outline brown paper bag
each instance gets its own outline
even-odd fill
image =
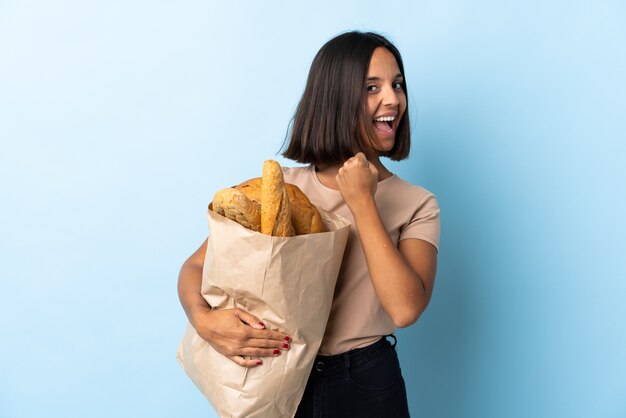
[[[349,221],[337,215],[319,210],[329,232],[284,238],[267,236],[247,229],[236,223],[210,211],[208,217],[210,234],[203,271],[202,295],[214,309],[238,307],[260,318],[268,328],[283,332],[292,337],[291,348],[277,357],[264,357],[262,365],[249,369],[240,366],[216,351],[189,324],[177,353],[177,360],[194,383],[207,398],[221,417],[264,417],[268,418],[293,417],[301,399],[316,355],[322,340],[330,311],[334,289],[349,231]]]

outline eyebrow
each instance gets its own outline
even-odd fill
[[[368,76],[367,81],[379,81],[382,79],[379,77],[373,76],[375,77],[369,77]],[[403,79],[403,75],[401,73],[397,73],[394,77],[394,79],[399,79],[399,78]]]

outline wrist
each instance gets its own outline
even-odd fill
[[[207,318],[212,311],[211,307],[207,304],[197,304],[190,307],[188,317],[191,324],[198,332],[199,327],[205,328],[208,323]]]
[[[357,218],[360,218],[368,216],[377,211],[376,204],[373,196],[368,195],[362,197],[358,200],[353,202],[348,206],[357,222]]]

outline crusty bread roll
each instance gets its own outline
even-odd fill
[[[236,189],[244,193],[249,199],[261,204],[261,186],[262,178],[258,177],[246,181],[234,187]]]
[[[282,170],[278,162],[271,160],[266,160],[263,166],[263,176],[261,186],[261,232],[267,235],[283,237],[290,237],[296,235],[291,222],[291,214],[288,196],[284,182]]]
[[[227,188],[218,191],[213,198],[211,209],[215,212],[232,220],[237,222],[247,228],[259,232],[261,231],[261,209],[259,203],[249,199],[245,194],[240,191],[233,188]]]
[[[217,192],[209,209],[239,223],[247,228],[273,236],[291,236],[322,232],[327,231],[319,212],[304,193],[295,185],[284,183],[281,166],[275,161],[269,160],[264,163],[263,177],[254,178],[231,188],[223,189]],[[267,229],[263,231],[263,185],[264,181],[266,186],[265,191],[265,201],[267,205],[266,216],[266,223]]]
[[[290,184],[286,184],[289,199],[291,207],[291,221],[297,235],[308,234],[312,233],[325,232],[326,229],[320,214],[315,205],[312,204],[308,198],[297,186]]]
[[[291,221],[295,231],[296,235],[323,232],[327,231],[320,214],[315,205],[312,204],[308,198],[297,186],[287,183],[285,183],[287,189],[291,212]],[[245,194],[249,199],[260,203],[261,199],[261,184],[262,180],[260,177],[251,179],[234,187]]]

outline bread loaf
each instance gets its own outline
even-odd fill
[[[312,204],[308,198],[297,186],[287,183],[285,183],[287,189],[291,212],[291,220],[296,235],[325,232],[326,230],[320,214],[315,205]],[[238,190],[242,192],[251,200],[260,203],[261,199],[261,183],[262,179],[260,177],[251,179],[234,187]]]
[[[244,193],[249,199],[261,204],[261,185],[262,179],[261,177],[257,177],[244,182],[234,187],[236,189]]]
[[[246,228],[259,232],[261,231],[261,209],[259,203],[249,199],[245,194],[240,191],[233,188],[226,188],[218,191],[215,195],[210,209],[219,214],[239,223]]]
[[[310,201],[306,195],[296,186],[291,184],[287,184],[287,190],[291,208],[291,221],[297,235],[308,234],[312,233],[325,232],[326,229],[319,212],[315,206]]]
[[[295,236],[295,232],[291,222],[291,213],[288,196],[284,182],[282,170],[280,166],[276,161],[270,160],[266,160],[263,167],[263,176],[261,186],[261,232],[267,235],[285,237]]]
[[[285,183],[280,166],[277,161],[265,161],[263,173],[264,177],[253,178],[232,188],[221,190],[217,192],[209,209],[239,223],[245,227],[253,230],[275,236],[291,236],[322,232],[327,231],[319,212],[304,193],[295,185]],[[268,208],[266,212],[266,223],[267,229],[263,231],[263,185],[264,181],[266,186],[266,193],[265,197]]]

